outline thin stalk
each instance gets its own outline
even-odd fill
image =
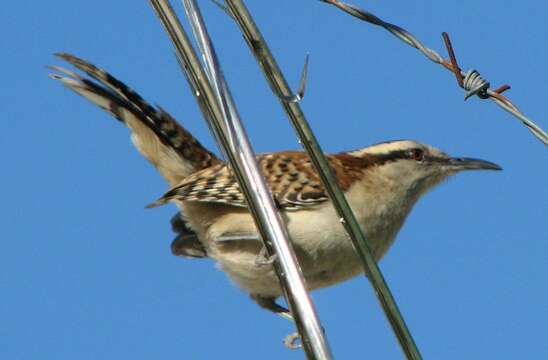
[[[288,240],[287,232],[276,209],[274,202],[257,164],[246,134],[239,120],[239,116],[225,81],[199,10],[194,0],[185,0],[184,5],[203,54],[207,70],[202,67],[188,38],[167,0],[150,0],[175,46],[178,56],[194,91],[201,96],[200,106],[233,169],[269,255],[277,255],[274,267],[301,336],[304,349],[309,359],[332,359],[331,354],[316,312],[304,284],[304,280],[297,263],[295,255]]]
[[[339,216],[343,225],[350,236],[363,264],[364,270],[379,300],[405,355],[409,359],[417,360],[422,358],[392,294],[373,256],[363,233],[333,173],[315,136],[312,131],[298,102],[290,102],[283,100],[292,96],[292,92],[267,44],[244,4],[242,0],[226,0],[230,12],[242,31],[244,37],[265,75],[270,86],[279,99],[299,137],[303,146],[308,153],[318,173]]]

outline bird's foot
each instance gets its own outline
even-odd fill
[[[302,348],[301,337],[297,331],[286,336],[283,340],[284,345],[288,348],[293,350],[297,349]]]
[[[262,247],[254,262],[256,266],[261,267],[265,266],[272,265],[277,258],[277,254],[274,254],[270,256],[267,253],[266,248],[267,247],[263,246]]]

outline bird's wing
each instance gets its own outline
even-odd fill
[[[132,130],[132,141],[143,156],[152,163],[172,186],[179,183],[190,174],[221,162],[216,156],[205,148],[167,112],[160,108],[155,108],[150,105],[139,95],[123,83],[108,73],[86,61],[72,55],[64,53],[55,54],[90,76],[93,80],[81,76],[69,70],[59,67],[49,67],[61,73],[49,75],[55,79],[61,81],[64,85],[108,112],[125,124]]]
[[[285,210],[292,211],[317,206],[327,201],[328,196],[307,154],[296,152],[283,152],[258,155],[258,162],[278,206]],[[247,207],[245,199],[236,180],[228,166],[224,164],[218,164],[192,175],[166,193],[164,196],[149,206],[158,206],[172,200],[220,203],[240,207]],[[360,170],[352,164],[353,156],[345,154],[328,155],[328,160],[336,175],[339,183],[343,190],[347,190],[360,176]]]

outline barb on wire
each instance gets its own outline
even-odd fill
[[[449,36],[446,32],[443,32],[442,35],[450,58],[452,69],[455,75],[457,82],[462,89],[464,85],[464,80],[461,71],[462,71],[458,65],[456,57]]]
[[[307,78],[309,58],[309,54],[306,54],[305,60],[302,71],[298,89],[295,95],[286,96],[280,93],[275,94],[281,99],[286,102],[294,103],[298,103],[304,98]]]
[[[332,5],[349,14],[363,21],[382,27],[407,44],[417,49],[429,59],[434,62],[441,65],[456,75],[458,84],[465,90],[465,100],[474,95],[484,99],[491,99],[498,105],[519,119],[530,131],[537,138],[546,145],[548,145],[548,134],[520,111],[509,99],[500,94],[509,89],[509,85],[504,85],[495,90],[491,90],[487,81],[481,78],[477,70],[471,70],[465,73],[458,67],[452,47],[448,37],[445,33],[444,37],[451,61],[446,60],[434,50],[426,47],[414,36],[410,33],[396,25],[384,21],[373,14],[354,5],[337,0],[319,0],[320,1]]]
[[[486,91],[490,88],[490,83],[484,80],[480,75],[478,71],[474,70],[467,72],[465,77],[463,77],[462,72],[458,64],[451,41],[447,33],[443,31],[442,35],[450,58],[452,70],[456,77],[458,85],[465,90],[465,95],[464,99],[465,101],[469,98],[475,95],[482,99],[490,98]],[[498,89],[504,88],[509,89],[510,85],[503,85]]]

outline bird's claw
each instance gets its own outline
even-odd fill
[[[255,265],[259,267],[265,266],[272,265],[277,258],[277,254],[274,254],[270,256],[267,254],[266,247],[263,246],[255,259]]]
[[[286,336],[283,341],[285,346],[290,349],[297,349],[302,348],[301,339],[301,337],[297,331]]]
[[[277,258],[277,254],[275,254],[271,256],[266,256],[266,254],[259,254],[255,259],[255,265],[259,267],[268,266],[268,265],[272,265]]]

